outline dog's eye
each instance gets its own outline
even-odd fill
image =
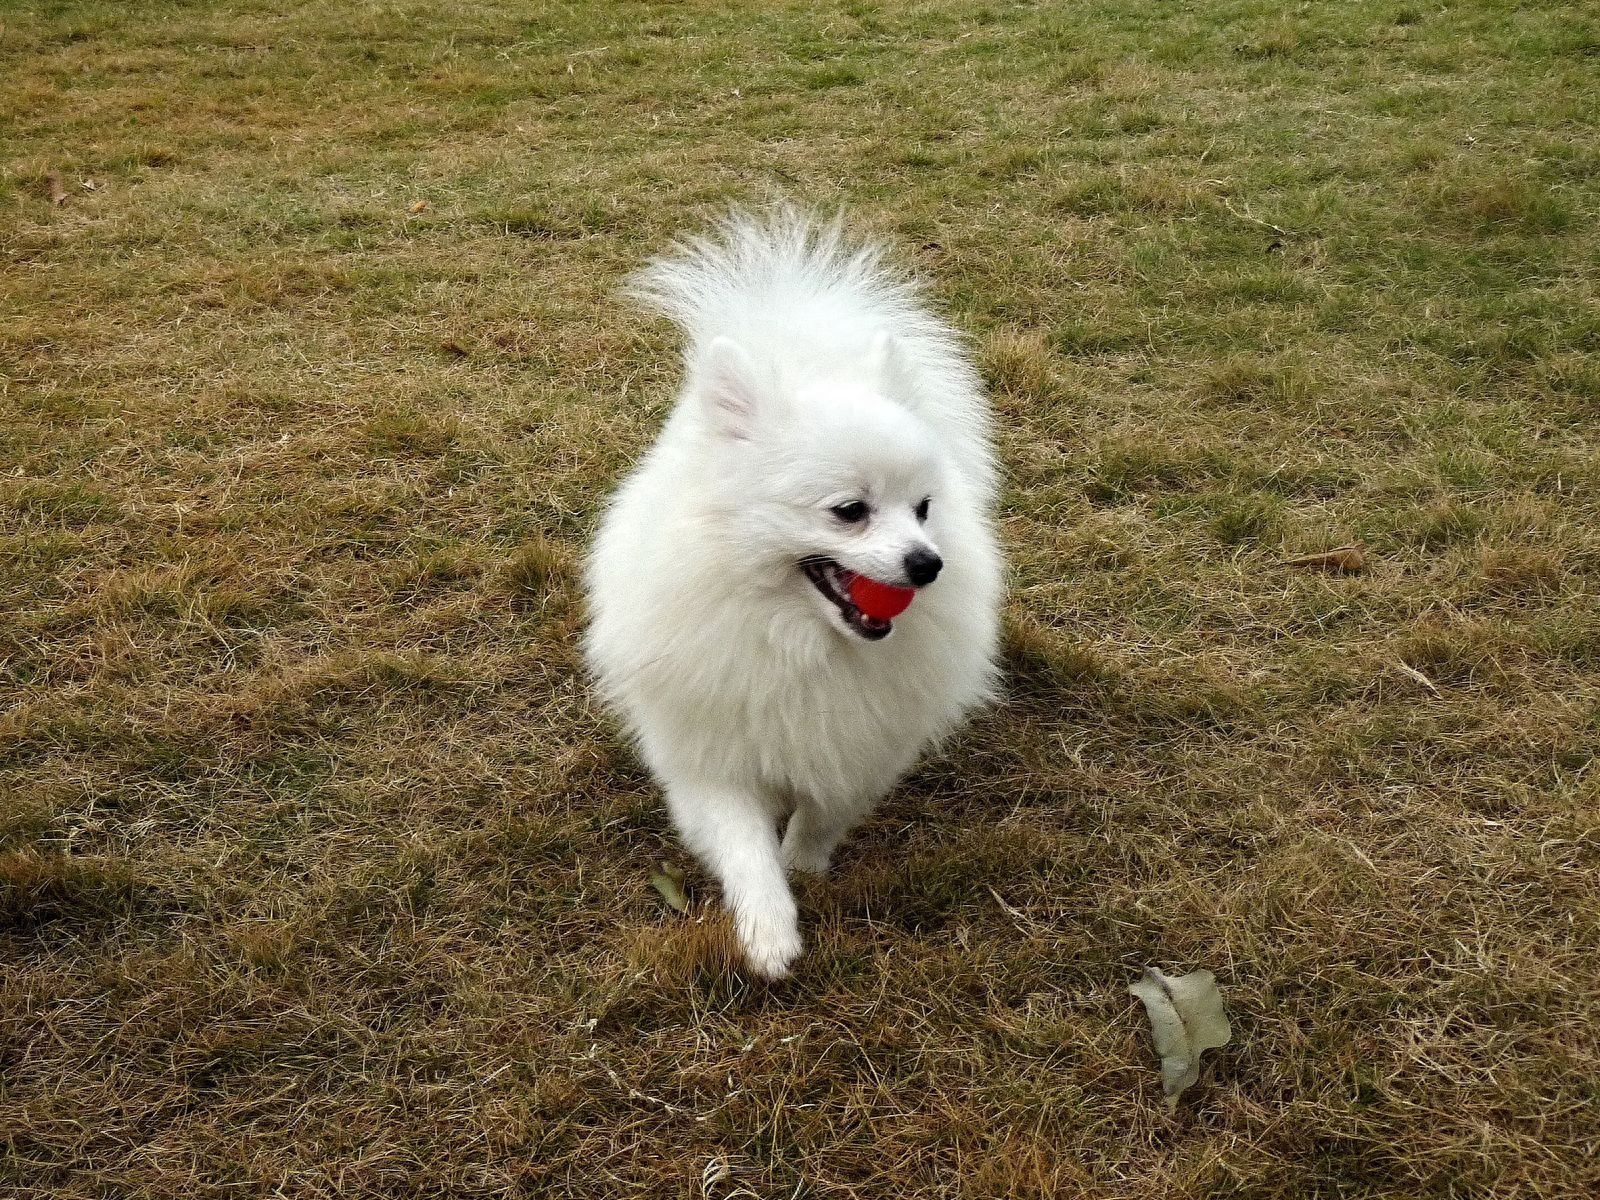
[[[833,515],[843,522],[851,524],[858,523],[866,518],[869,510],[867,504],[862,501],[853,501],[833,506],[830,510]]]
[[[924,521],[928,518],[931,502],[931,497],[923,499],[919,504],[915,506],[914,513],[919,521]]]

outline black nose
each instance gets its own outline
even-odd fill
[[[942,568],[942,560],[936,552],[923,548],[918,548],[907,554],[904,560],[905,573],[914,586],[923,586],[934,581]]]

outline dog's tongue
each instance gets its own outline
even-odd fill
[[[849,587],[850,600],[865,614],[873,619],[887,621],[897,617],[909,607],[915,595],[915,589],[889,585],[856,573],[851,580]]]

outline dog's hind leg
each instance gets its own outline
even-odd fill
[[[760,797],[724,786],[674,783],[667,786],[668,805],[680,833],[689,848],[721,882],[725,904],[732,909],[739,941],[752,969],[769,978],[782,978],[802,950],[796,906],[784,874],[774,815]]]
[[[822,808],[809,801],[800,801],[791,817],[782,840],[783,863],[794,869],[817,875],[826,875],[833,851],[858,818]]]

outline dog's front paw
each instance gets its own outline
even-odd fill
[[[766,978],[775,980],[787,977],[791,965],[800,954],[803,944],[799,933],[795,908],[791,904],[786,910],[775,907],[742,910],[738,913],[736,923],[740,945],[751,969]]]
[[[784,864],[790,869],[818,876],[825,876],[830,868],[830,854],[823,850],[786,839],[782,847]]]

